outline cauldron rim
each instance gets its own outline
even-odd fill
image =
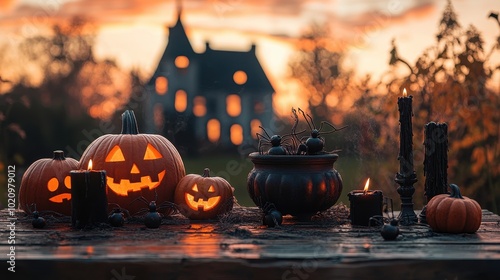
[[[279,164],[285,164],[283,165],[291,164],[295,165],[300,164],[331,164],[335,163],[339,156],[338,154],[331,154],[309,155],[263,155],[258,152],[254,152],[247,155],[254,164],[266,164],[270,165]]]

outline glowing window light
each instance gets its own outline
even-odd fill
[[[205,115],[207,110],[206,107],[206,101],[205,97],[199,96],[198,96],[193,99],[193,114],[198,117],[201,117]]]
[[[230,129],[230,138],[231,142],[235,145],[238,145],[242,144],[243,140],[243,129],[241,125],[237,124],[233,124]]]
[[[168,81],[166,77],[160,76],[156,78],[155,83],[155,89],[158,95],[165,95],[168,89]]]
[[[177,91],[175,95],[175,105],[174,105],[177,112],[183,112],[186,110],[187,106],[187,93],[183,90],[177,90]]]
[[[226,108],[228,115],[232,117],[236,117],[240,115],[241,113],[241,99],[238,95],[234,94],[233,94],[226,96]]]
[[[210,119],[207,123],[207,136],[209,141],[215,143],[213,142],[217,142],[220,138],[221,129],[220,126],[220,122],[216,119]]]

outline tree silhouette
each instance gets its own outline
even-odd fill
[[[336,115],[340,115],[342,110],[340,108],[345,100],[343,98],[347,95],[346,91],[350,84],[352,73],[343,69],[342,64],[344,56],[343,52],[339,50],[341,46],[337,45],[331,37],[331,33],[327,25],[322,25],[315,23],[299,38],[298,49],[289,64],[291,73],[291,77],[297,79],[303,87],[308,100],[309,109],[312,114],[314,119],[334,121]]]
[[[413,65],[399,56],[395,42],[391,51],[390,65],[404,64],[411,72],[402,76],[393,71],[390,80],[383,83],[389,93],[381,98],[382,107],[368,112],[395,125],[384,126],[381,130],[397,131],[397,122],[388,121],[395,118],[392,107],[396,96],[400,95],[403,87],[408,89],[414,94],[414,139],[423,139],[423,126],[430,121],[448,122],[448,136],[450,145],[449,158],[449,181],[460,184],[466,194],[476,197],[485,208],[498,212],[496,201],[500,201],[500,146],[500,114],[498,110],[500,106],[499,93],[487,87],[496,68],[487,61],[489,54],[485,53],[484,42],[480,33],[473,25],[464,30],[460,25],[452,5],[449,0],[439,24],[435,45],[425,50]],[[422,146],[415,145],[417,159],[421,161]],[[382,141],[374,141],[379,144],[378,149],[389,149]]]
[[[18,75],[24,77],[13,84],[7,93],[0,95],[0,129],[1,135],[0,162],[4,165],[8,163],[17,164],[20,170],[39,158],[51,156],[53,150],[69,148],[83,152],[82,140],[89,141],[89,137],[95,138],[106,132],[92,130],[99,127],[98,119],[112,116],[116,109],[125,104],[130,93],[129,75],[125,73],[111,60],[97,60],[94,55],[93,48],[94,39],[93,28],[81,18],[76,18],[66,24],[52,26],[52,32],[46,36],[39,35],[26,39],[20,43],[18,60],[25,64],[25,72]],[[70,155],[78,159],[79,154]],[[91,136],[86,135],[89,131],[93,131]],[[14,49],[10,53],[17,53]]]

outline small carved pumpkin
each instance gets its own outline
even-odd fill
[[[138,197],[142,197],[149,201],[156,201],[160,203],[167,201],[172,202],[176,186],[180,179],[186,175],[182,159],[173,144],[161,135],[151,134],[139,134],[135,117],[133,111],[129,110],[122,114],[122,134],[109,134],[99,137],[89,145],[83,154],[80,161],[81,169],[86,169],[90,158],[93,162],[93,170],[106,170],[107,176],[108,202],[117,204],[121,207],[128,210],[132,215],[145,208],[141,203],[134,203]]]
[[[45,211],[53,211],[65,215],[71,215],[71,186],[70,171],[78,168],[78,161],[74,159],[64,157],[64,152],[60,150],[53,151],[53,158],[40,159],[31,164],[25,172],[21,181],[19,197],[19,208],[23,210],[27,213],[31,213],[34,209],[33,204],[36,205],[36,209],[40,212]]]
[[[220,177],[210,177],[210,171],[207,167],[204,171],[203,175],[191,174],[186,175],[178,184],[175,193],[175,204],[178,205],[180,212],[188,218],[197,220],[206,219],[211,219],[215,218],[219,215],[227,212],[231,210],[233,206],[233,197],[234,188],[224,179]]]
[[[474,233],[479,229],[482,217],[482,211],[480,205],[474,200],[462,196],[457,185],[450,184],[451,194],[441,194],[433,197],[427,205],[426,215],[427,221],[432,230],[437,232],[452,233]]]

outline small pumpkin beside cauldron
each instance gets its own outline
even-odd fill
[[[186,175],[178,184],[175,193],[174,201],[183,215],[193,220],[213,219],[220,215],[229,211],[232,209],[234,200],[234,189],[227,180],[221,177],[211,177],[209,168],[205,168],[203,175],[193,174]]]
[[[19,208],[23,210],[27,213],[31,213],[33,205],[37,211],[53,211],[67,216],[71,215],[71,186],[70,171],[78,168],[78,161],[74,159],[65,157],[64,152],[60,150],[53,151],[53,158],[48,158],[40,159],[31,164],[25,172],[21,181],[19,197]]]
[[[479,229],[482,217],[482,211],[480,205],[474,200],[461,195],[458,185],[450,184],[451,194],[441,194],[432,198],[427,205],[426,216],[427,222],[433,231],[447,233],[474,233]]]

